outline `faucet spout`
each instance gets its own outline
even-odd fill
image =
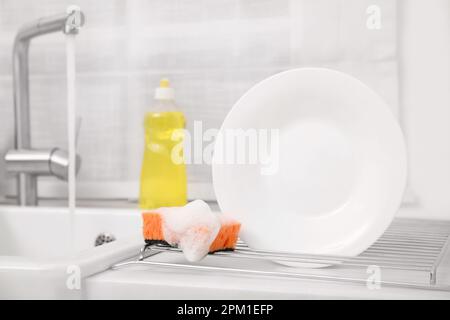
[[[67,8],[66,13],[41,18],[25,25],[20,29],[16,37],[15,44],[29,42],[31,39],[42,35],[60,31],[67,34],[72,33],[77,33],[84,24],[85,22],[85,15],[78,6],[71,6]]]
[[[41,18],[25,25],[19,30],[15,38],[13,49],[13,80],[15,120],[15,139],[14,144],[16,150],[31,150],[30,120],[29,89],[29,71],[28,56],[30,41],[39,36],[59,31],[68,34],[77,34],[85,22],[85,16],[78,6],[70,6],[65,13],[48,17]],[[20,205],[37,205],[37,179],[35,174],[25,173],[19,173],[18,178],[18,197]]]

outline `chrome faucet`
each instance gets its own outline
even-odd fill
[[[84,24],[85,18],[83,13],[77,6],[70,6],[65,14],[42,18],[23,26],[19,31],[15,38],[13,50],[13,76],[15,120],[15,150],[9,150],[5,156],[6,171],[18,174],[17,181],[17,190],[18,204],[22,206],[37,206],[37,175],[52,175],[67,181],[69,164],[67,152],[56,148],[45,150],[32,149],[31,143],[30,124],[29,82],[28,54],[30,42],[33,38],[46,34],[61,31],[66,34],[76,34]],[[76,171],[78,172],[80,165],[80,157],[77,155]]]

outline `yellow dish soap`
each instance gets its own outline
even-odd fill
[[[187,184],[186,169],[183,157],[183,147],[185,120],[183,113],[178,110],[174,100],[174,91],[171,87],[167,79],[160,80],[160,87],[155,90],[155,98],[156,104],[153,110],[147,113],[144,120],[145,132],[145,146],[142,166],[139,204],[142,209],[151,209],[160,207],[179,206],[184,206],[187,202]]]

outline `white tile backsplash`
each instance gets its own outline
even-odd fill
[[[396,32],[396,1],[390,0],[168,0],[62,0],[0,0],[0,153],[10,148],[13,142],[11,68],[12,44],[16,30],[24,23],[43,16],[64,11],[67,5],[74,3],[80,6],[86,14],[86,24],[77,38],[78,112],[83,119],[78,146],[83,162],[79,177],[79,182],[135,181],[139,179],[143,139],[142,123],[144,114],[152,104],[153,90],[161,77],[169,77],[176,91],[177,102],[186,114],[189,130],[194,120],[204,120],[204,128],[219,127],[227,112],[242,94],[257,82],[280,71],[301,66],[327,66],[351,73],[371,86],[389,102],[395,113],[398,108]],[[66,146],[65,67],[65,48],[63,34],[52,34],[33,40],[30,50],[32,131],[33,144],[37,147]],[[367,17],[365,10],[370,3],[380,5],[383,13],[383,29],[370,32],[364,25]],[[204,165],[193,165],[188,168],[190,182],[211,182],[210,168]]]

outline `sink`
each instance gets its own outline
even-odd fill
[[[136,209],[121,209],[77,208],[74,216],[73,241],[71,241],[70,220],[68,209],[64,208],[24,207],[0,206],[0,299],[34,298],[45,299],[57,298],[61,299],[77,299],[82,297],[82,288],[86,278],[107,269],[112,265],[136,254],[142,244],[140,212]],[[95,239],[102,233],[112,234],[116,240],[99,246],[95,246]]]

